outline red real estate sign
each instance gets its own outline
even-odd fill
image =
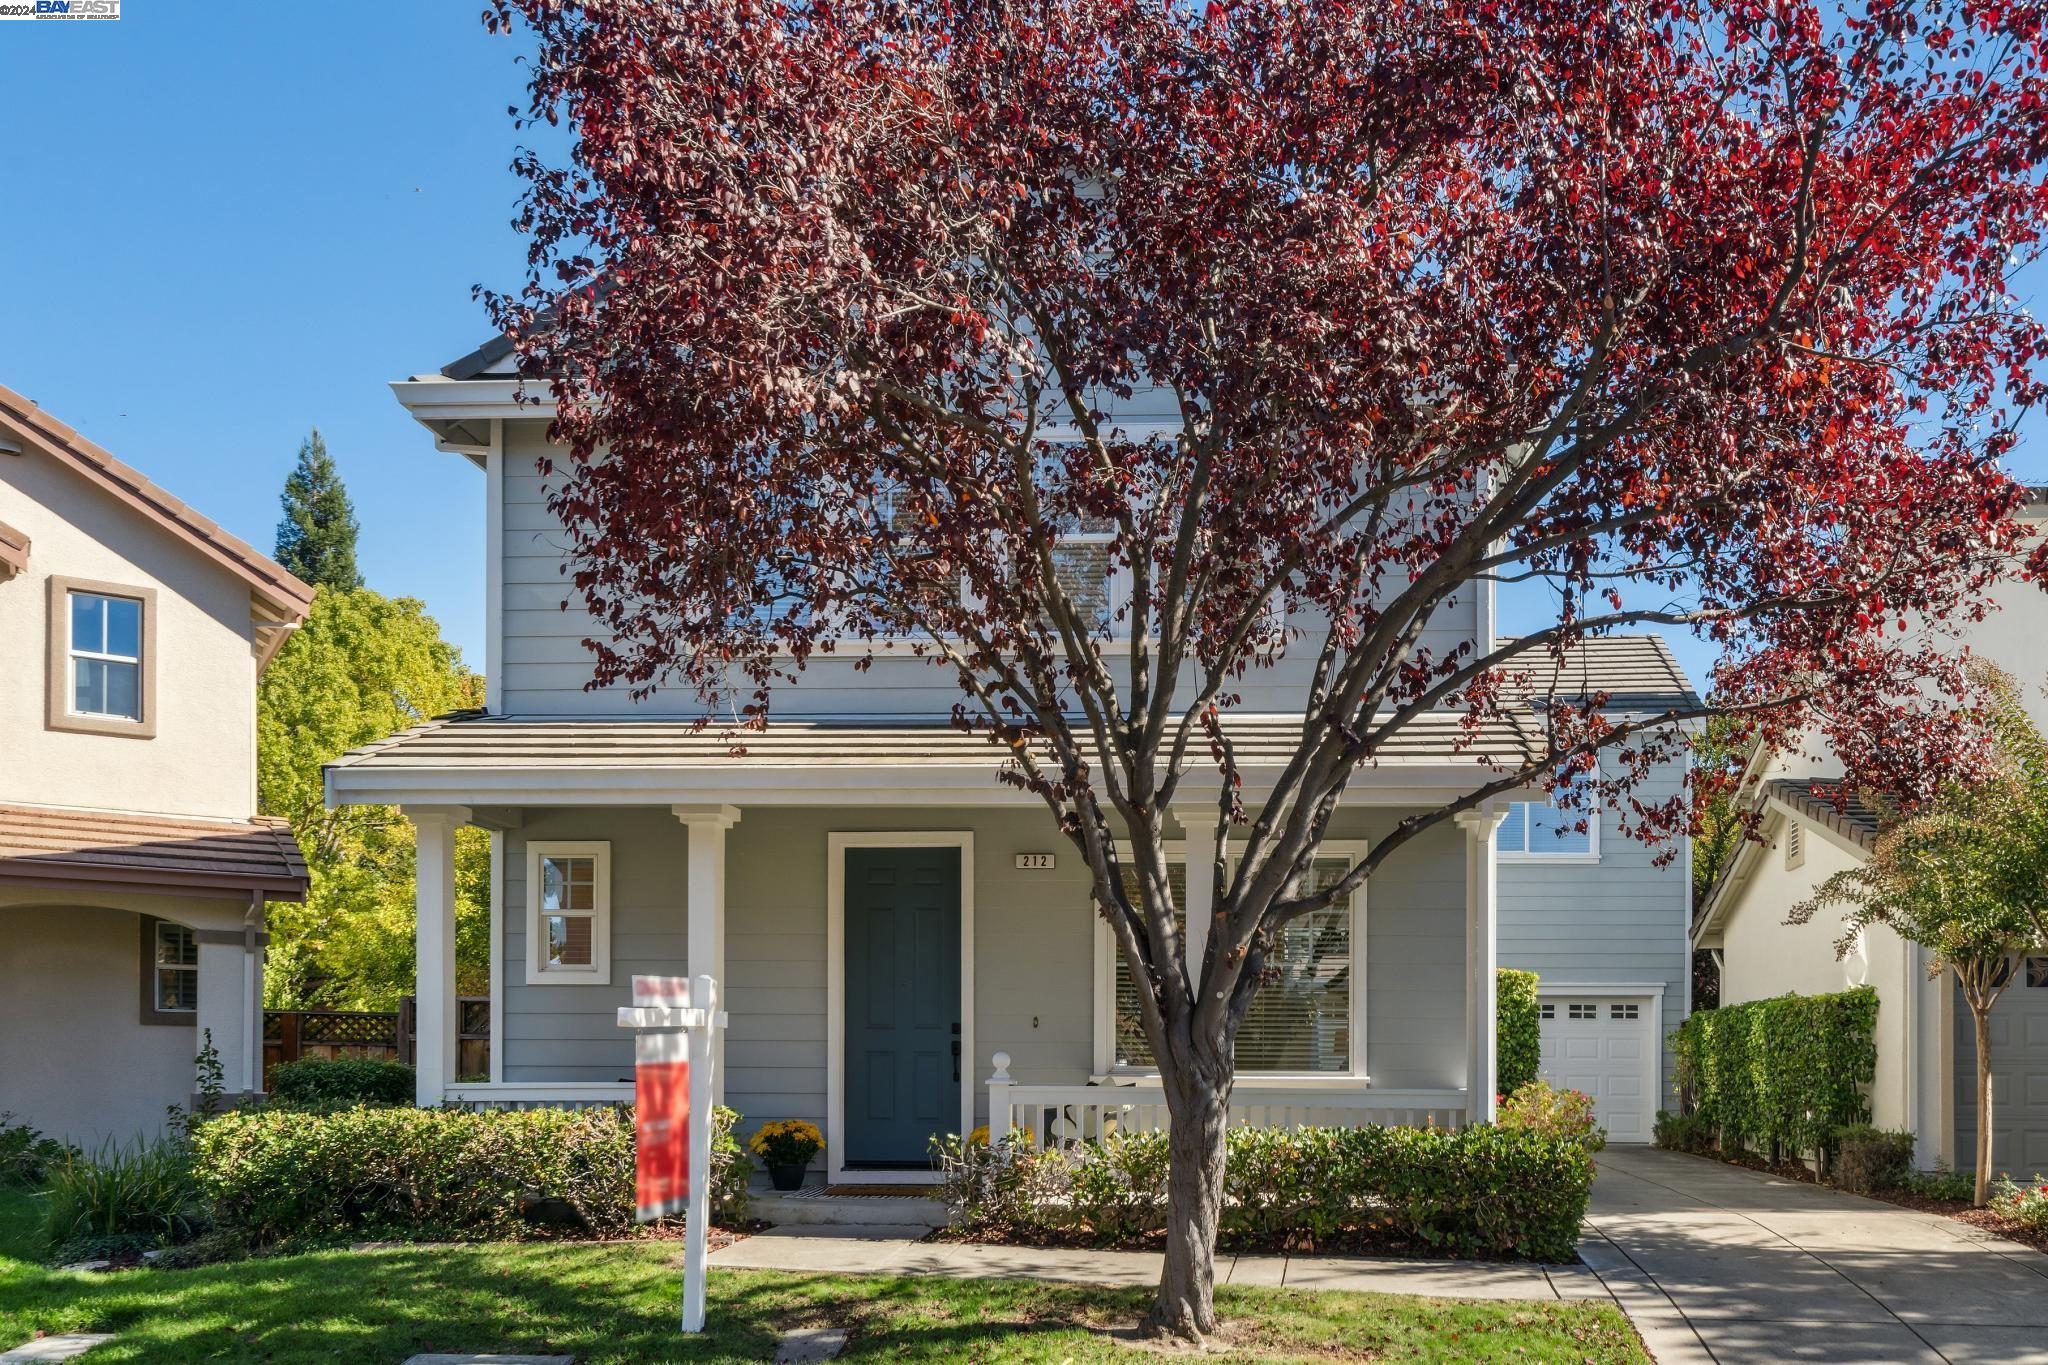
[[[636,1217],[641,1223],[686,1213],[689,1193],[690,1070],[684,1032],[641,1033],[636,1039]],[[678,978],[634,977],[635,1005],[688,1005],[687,983]]]

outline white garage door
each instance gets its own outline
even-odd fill
[[[1582,1091],[1593,1098],[1596,1119],[1613,1143],[1640,1143],[1650,1141],[1654,1106],[1648,1070],[1652,1054],[1650,1001],[1641,998],[1541,997],[1541,1077],[1555,1087]]]

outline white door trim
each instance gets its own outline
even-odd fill
[[[1662,1084],[1662,1063],[1665,1041],[1662,1013],[1666,984],[1659,982],[1611,983],[1595,982],[1562,982],[1553,984],[1538,979],[1538,1007],[1545,997],[1592,997],[1646,1001],[1649,1039],[1644,1051],[1642,1073],[1645,1088],[1643,1092],[1649,1104],[1645,1119],[1653,1119],[1656,1112],[1666,1107]]]
[[[957,848],[960,852],[961,1121],[957,1132],[964,1136],[974,1128],[976,1081],[974,1038],[973,833],[965,831],[828,832],[827,981],[827,1096],[826,1155],[828,1183],[843,1183],[853,1178],[864,1184],[930,1183],[932,1174],[919,1171],[847,1171],[843,1163],[845,1122],[844,1011],[845,986],[844,905],[846,852],[856,848]]]

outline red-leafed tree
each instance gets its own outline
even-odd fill
[[[1081,855],[1133,982],[1172,1114],[1168,1256],[1151,1327],[1189,1337],[1213,1327],[1212,1267],[1234,1039],[1282,927],[1343,897],[1421,832],[1505,793],[1575,770],[1645,839],[1684,832],[1688,804],[1630,795],[1698,711],[1624,717],[1594,695],[1529,706],[1525,685],[1589,636],[1643,623],[1692,630],[1720,646],[1715,707],[1775,741],[1817,726],[1856,774],[1903,793],[1971,754],[1970,731],[1929,697],[1961,686],[1951,658],[1893,621],[1965,619],[1989,553],[2008,546],[2014,490],[1997,469],[2017,406],[2035,401],[2041,334],[2008,287],[2040,239],[2044,137],[2042,10],[2035,4],[1462,0],[1188,4],[1175,0],[496,0],[495,27],[523,19],[538,39],[528,117],[571,124],[570,164],[521,155],[529,281],[489,301],[531,376],[552,382],[574,582],[609,635],[593,643],[596,685],[690,688],[764,723],[771,691],[822,647],[913,650],[959,681],[956,721],[1008,746],[1003,777],[1041,796]],[[1346,785],[1409,731],[1462,717],[1472,789],[1402,820],[1334,886],[1310,866]],[[1167,870],[1168,806],[1215,799],[1214,915],[1201,961],[1186,961]],[[1298,726],[1281,761],[1245,786],[1230,716],[1249,672],[1299,668]],[[1557,617],[1511,644],[1440,641],[1482,583],[1535,580],[1554,586]],[[1533,756],[1494,742],[1509,711],[1541,733]],[[1061,537],[1083,526],[1108,538],[1096,561],[1060,554]],[[1119,423],[1141,401],[1165,423]]]

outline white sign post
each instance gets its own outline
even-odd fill
[[[683,1211],[686,1221],[681,1329],[688,1334],[702,1331],[705,1317],[705,1260],[707,1248],[716,1030],[726,1027],[727,1014],[717,1009],[718,986],[709,975],[685,978],[635,975],[633,979],[634,1006],[618,1009],[618,1026],[640,1030],[636,1038],[636,1141],[638,1145],[638,1220],[644,1222]],[[686,1117],[687,1153],[676,1149],[675,1121]],[[686,1170],[686,1198],[678,1202],[673,1179],[679,1166]],[[678,1069],[685,1070],[687,1107],[679,1116],[676,1101],[683,1098]]]

